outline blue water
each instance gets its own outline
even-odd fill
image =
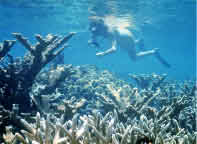
[[[76,65],[89,64],[97,65],[100,69],[107,69],[115,73],[123,78],[128,79],[128,73],[141,74],[141,73],[146,74],[153,73],[160,74],[167,73],[169,78],[179,80],[192,79],[196,77],[196,0],[115,0],[27,0],[8,0],[4,1],[0,1],[0,40],[1,42],[6,39],[14,39],[11,34],[13,32],[19,32],[24,34],[32,43],[36,42],[33,35],[36,33],[43,35],[50,33],[57,34],[66,34],[73,31],[78,33],[69,41],[70,47],[64,50],[65,58],[65,63]],[[95,56],[96,52],[94,48],[89,47],[87,42],[90,38],[90,33],[88,30],[88,17],[93,13],[99,16],[112,15],[126,19],[131,16],[135,21],[138,38],[143,38],[145,41],[145,46],[147,49],[160,48],[160,52],[163,57],[165,57],[172,66],[170,69],[164,67],[153,57],[147,57],[137,62],[131,61],[125,52],[118,49],[117,53],[100,58]],[[18,42],[10,53],[15,56],[21,56],[24,54],[25,50]]]

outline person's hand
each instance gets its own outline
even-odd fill
[[[96,56],[104,56],[106,54],[103,52],[100,52],[96,53]]]
[[[89,45],[93,43],[93,40],[88,40],[88,43]]]
[[[88,45],[91,45],[97,47],[95,48],[100,48],[100,46],[97,42],[92,40],[88,40]]]
[[[92,40],[88,40],[88,45],[91,46],[92,46],[93,41]]]

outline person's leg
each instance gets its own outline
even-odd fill
[[[136,55],[137,59],[141,59],[140,58],[148,56],[153,55],[156,53],[158,53],[158,50],[160,49],[156,48],[155,49],[143,51],[137,53]]]
[[[136,53],[136,49],[134,48],[130,49],[127,49],[127,51],[128,55],[131,60],[136,61],[137,59]]]
[[[156,51],[155,56],[160,62],[160,63],[164,65],[165,67],[170,68],[172,66],[159,54],[161,53],[157,52]]]
[[[136,42],[136,46],[137,45],[141,52],[140,52],[136,54],[137,58],[144,57],[146,56],[153,55],[158,59],[160,63],[164,65],[165,67],[170,68],[171,66],[160,54],[158,51],[160,49],[156,48],[152,50],[145,50],[144,41],[143,39],[140,39],[135,41]]]
[[[161,64],[168,68],[172,67],[171,66],[160,54],[158,51],[160,49],[156,48],[151,50],[145,51],[143,51],[136,54],[137,58],[138,59],[142,57],[149,56],[150,55],[154,55]]]

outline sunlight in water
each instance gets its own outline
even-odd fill
[[[121,10],[120,12],[121,6],[120,2],[112,0],[109,0],[99,4],[90,6],[88,10],[90,14],[90,18],[92,18],[96,20],[103,20],[105,25],[109,28],[111,28],[111,30],[116,29],[129,29],[136,30],[136,22],[134,18],[135,17],[131,11],[129,13],[127,12],[123,12],[122,14]],[[96,6],[98,5],[104,7],[101,9],[98,7]]]
[[[108,15],[103,18],[104,22],[107,26],[112,28],[113,29],[128,29],[128,28],[132,29],[136,29],[136,27],[134,19],[133,20],[132,16],[122,17],[117,17],[112,15]]]

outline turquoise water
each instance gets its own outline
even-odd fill
[[[128,73],[140,74],[143,73],[147,74],[152,73],[160,74],[167,73],[170,78],[179,80],[192,79],[196,77],[196,0],[123,0],[54,0],[15,0],[14,2],[10,0],[0,1],[0,41],[7,39],[13,39],[11,32],[19,32],[24,34],[32,43],[36,42],[34,38],[35,33],[45,35],[49,33],[58,34],[66,34],[69,32],[77,32],[77,34],[69,43],[71,47],[64,50],[65,59],[65,63],[76,65],[91,64],[96,65],[102,69],[107,69],[126,79],[128,78]],[[132,21],[135,25],[135,29],[137,38],[144,38],[146,49],[160,48],[160,52],[163,57],[165,57],[172,66],[170,69],[164,67],[153,57],[148,57],[136,62],[131,61],[125,52],[118,49],[117,53],[100,58],[95,56],[96,52],[94,48],[88,46],[88,41],[91,35],[88,29],[88,17],[93,14],[100,16],[112,15],[128,21]],[[24,54],[25,50],[18,42],[10,54],[17,56],[21,56]],[[102,46],[107,48],[107,44],[101,42]]]

